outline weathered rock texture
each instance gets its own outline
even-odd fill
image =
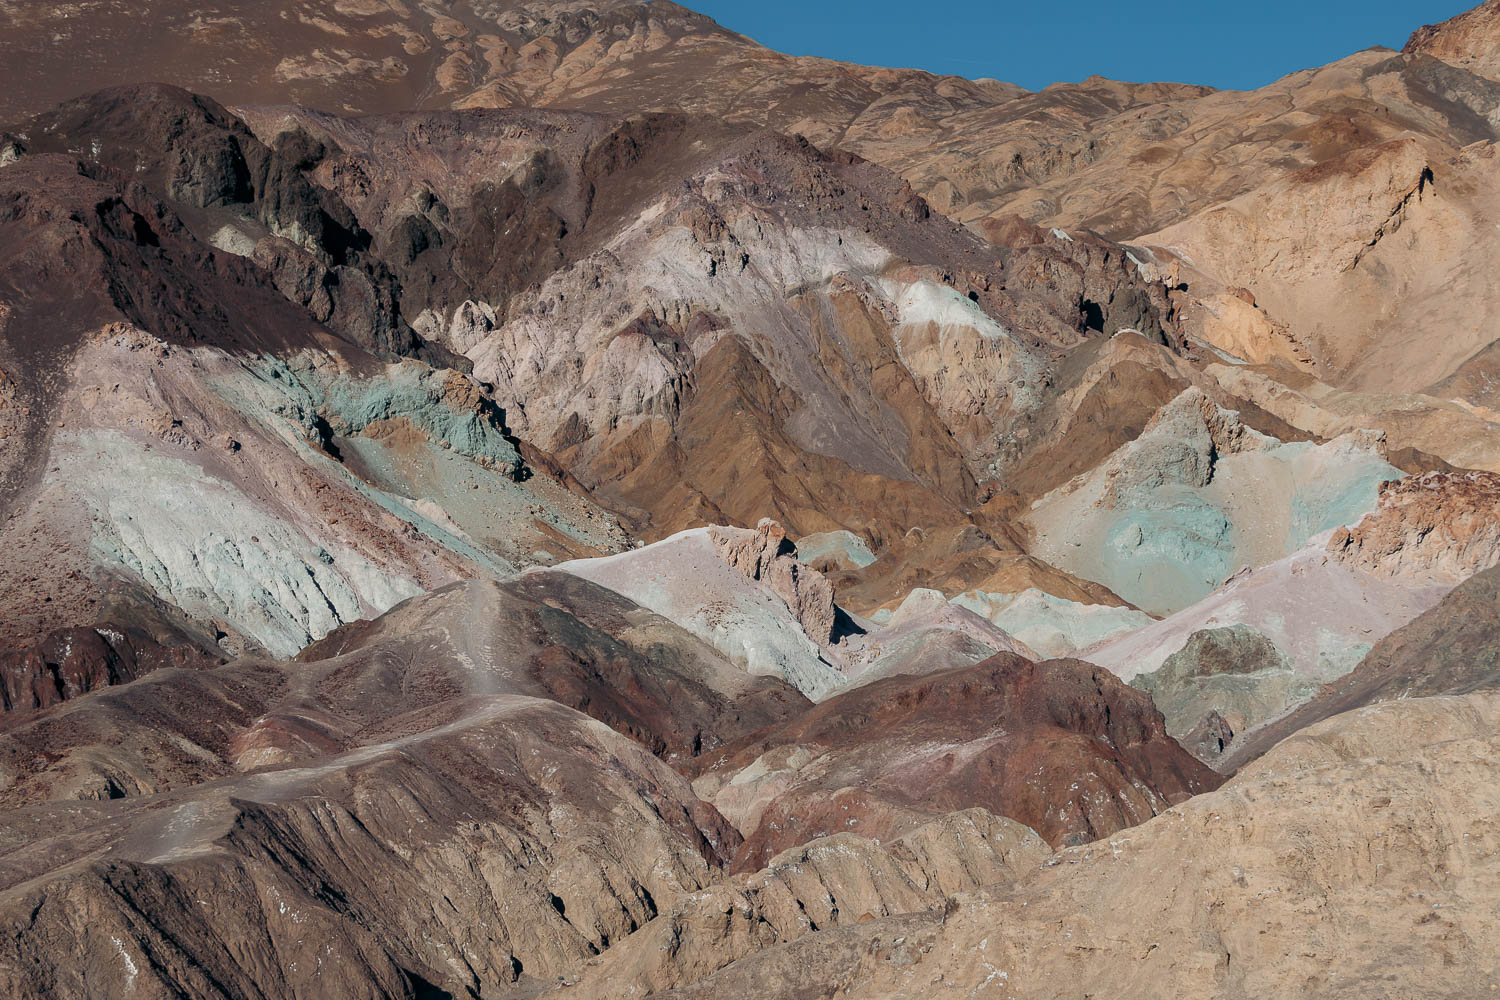
[[[1314,535],[1355,521],[1377,506],[1377,485],[1402,474],[1385,460],[1383,442],[1376,433],[1354,433],[1322,445],[1299,442],[1283,443],[1245,426],[1238,414],[1222,409],[1197,387],[1187,389],[1153,415],[1139,437],[1118,449],[1094,470],[1054,490],[1032,505],[1025,521],[1035,534],[1033,552],[1076,574],[1101,581],[1146,611],[1167,615],[1201,599],[1242,566],[1263,566],[1297,551]]]
[[[594,996],[629,997],[690,984],[745,956],[810,935],[900,914],[940,909],[953,894],[984,886],[1014,882],[1032,873],[1052,852],[1035,833],[1014,821],[996,818],[980,808],[948,814],[886,844],[849,833],[838,833],[777,854],[763,869],[666,902],[657,919],[610,950],[583,974],[574,992]]]
[[[1267,636],[1244,624],[1194,631],[1183,648],[1170,655],[1156,671],[1135,675],[1130,684],[1150,693],[1157,707],[1165,714],[1167,732],[1190,749],[1206,740],[1213,742],[1226,730],[1231,734],[1255,726],[1312,696],[1315,683],[1299,679],[1290,662]]]
[[[822,574],[804,565],[797,557],[796,548],[787,540],[785,529],[774,521],[763,519],[752,532],[715,528],[709,533],[716,550],[727,563],[753,580],[762,581],[784,601],[809,638],[821,646],[829,643],[834,637],[835,611],[832,588]]]
[[[45,708],[101,687],[128,682],[157,669],[207,667],[222,660],[190,644],[164,645],[138,630],[106,623],[89,628],[75,627],[54,630],[34,645],[0,654],[0,707],[8,711]]]
[[[840,693],[793,720],[699,759],[694,787],[736,825],[747,838],[734,863],[736,870],[754,870],[785,848],[818,836],[846,831],[886,840],[926,821],[936,812],[977,806],[1029,825],[1051,844],[1095,839],[1140,822],[1187,796],[1213,787],[1219,779],[1170,739],[1150,699],[1100,668],[1067,659],[1035,663],[1013,654],[1001,654],[973,666],[920,676],[895,676]]]
[[[1338,529],[1330,539],[1326,548],[1339,562],[1386,577],[1423,577],[1455,583],[1500,563],[1500,475],[1477,473],[1431,474],[1380,484],[1378,508],[1351,527]]]
[[[997,993],[1052,998],[1072,997],[1100,982],[1121,998],[1299,993],[1352,998],[1379,992],[1462,999],[1500,983],[1495,898],[1500,889],[1494,772],[1500,699],[1492,694],[1398,701],[1329,720],[1288,740],[1217,791],[1198,796],[1109,841],[1064,849],[1028,879],[951,897],[943,909],[841,927],[748,956],[714,975],[664,995],[683,1000],[738,995],[889,998]],[[608,984],[608,954],[586,985]],[[563,995],[613,995],[607,985]]]
[[[749,678],[688,633],[614,594],[564,573],[537,573],[506,584],[472,582],[405,603],[381,620],[343,627],[292,662],[242,661],[206,670],[163,669],[34,714],[9,714],[0,735],[1,910],[12,927],[0,963],[22,997],[151,989],[412,996],[427,986],[476,995],[526,976],[550,980],[657,916],[658,901],[707,886],[740,842],[739,834],[662,761],[701,753],[808,706],[781,682]],[[82,950],[37,947],[68,938]]]
[[[0,224],[6,244],[0,348],[13,424],[0,439],[0,491],[10,512],[0,531],[9,558],[0,563],[0,639],[27,645],[62,624],[112,620],[132,625],[165,615],[199,640],[287,655],[341,623],[380,613],[407,595],[460,578],[507,573],[521,565],[619,549],[625,532],[547,457],[515,440],[491,394],[468,374],[430,362],[466,364],[398,329],[400,310],[336,317],[242,256],[213,246],[224,226],[281,232],[342,277],[322,289],[337,299],[359,282],[374,282],[394,310],[393,285],[347,206],[303,176],[294,157],[266,148],[235,118],[212,102],[167,87],[120,88],[71,102],[32,123],[26,154],[0,172]]]

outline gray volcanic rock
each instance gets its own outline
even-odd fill
[[[306,179],[295,156],[264,146],[241,121],[211,99],[164,85],[116,87],[72,100],[15,127],[26,134],[24,156],[77,155],[87,148],[87,161],[114,171],[161,197],[200,241],[248,257],[258,240],[273,235],[283,239],[283,249],[256,260],[276,273],[275,287],[298,304],[309,307],[317,321],[379,355],[413,355],[451,364],[455,356],[424,344],[400,315],[394,278],[370,251],[370,236],[336,195]]]
[[[1189,748],[1225,727],[1232,733],[1253,727],[1303,701],[1315,691],[1315,685],[1298,678],[1289,660],[1265,634],[1243,624],[1194,631],[1183,648],[1170,655],[1156,671],[1136,675],[1129,683],[1149,693],[1166,718],[1167,731]]]
[[[1229,723],[1215,710],[1209,710],[1198,722],[1180,741],[1185,748],[1200,760],[1213,767],[1229,749],[1235,734]]]

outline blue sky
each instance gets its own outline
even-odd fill
[[[1480,0],[1209,0],[1205,2],[1147,3],[1124,0],[698,0],[678,1],[772,48],[797,55],[816,55],[876,65],[909,66],[970,77],[996,77],[1035,90],[1057,81],[1076,81],[1095,73],[1116,79],[1203,83],[1222,88],[1250,89],[1296,70],[1323,64],[1376,44],[1399,49],[1412,30],[1476,6]]]

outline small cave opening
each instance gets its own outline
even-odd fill
[[[1084,322],[1084,329],[1103,333],[1104,325],[1104,315],[1101,305],[1089,299],[1083,299],[1080,308],[1080,312]]]

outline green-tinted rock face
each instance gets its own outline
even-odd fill
[[[1201,390],[1188,389],[1158,411],[1148,428],[1090,473],[1061,486],[1036,502],[1026,516],[1035,534],[1035,555],[1082,577],[1102,583],[1149,614],[1168,615],[1205,598],[1239,567],[1261,567],[1294,553],[1323,531],[1354,523],[1377,506],[1380,483],[1402,476],[1384,457],[1382,437],[1370,432],[1353,432],[1322,444],[1279,441],[1241,424],[1238,414],[1215,405]]]
[[[322,440],[329,431],[342,435],[354,435],[383,420],[404,419],[436,443],[466,457],[514,476],[522,474],[523,461],[506,431],[502,413],[466,375],[413,362],[390,365],[382,376],[360,378],[344,372],[333,373],[310,365],[294,367],[278,357],[260,360],[257,374],[279,391],[281,398],[263,401],[267,409],[300,424],[311,439]]]

